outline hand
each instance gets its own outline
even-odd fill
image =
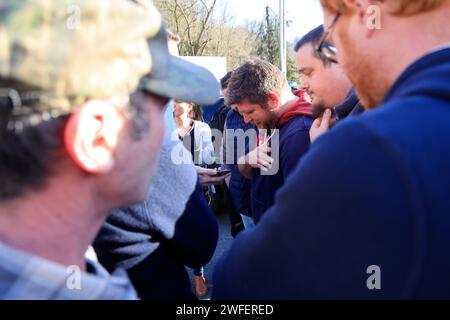
[[[253,168],[261,169],[261,170],[266,172],[273,167],[274,159],[267,154],[272,151],[270,147],[268,147],[267,142],[265,142],[246,155],[246,163],[252,167]]]
[[[216,169],[208,169],[197,166],[195,166],[195,168],[199,177],[200,183],[202,186],[207,187],[213,185],[219,185],[223,183],[227,178],[231,176],[231,173],[223,176],[214,176],[218,173]]]
[[[327,109],[321,118],[317,118],[313,123],[310,130],[310,137],[311,143],[313,143],[321,136],[327,132],[328,132],[331,127],[336,123],[336,119],[331,119],[332,113],[330,109]]]

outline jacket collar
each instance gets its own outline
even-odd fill
[[[429,80],[435,78],[432,74],[438,72],[440,66],[447,65],[450,70],[450,46],[445,46],[445,47],[434,51],[426,55],[419,59],[407,68],[394,83],[388,92],[384,100],[385,104],[397,96],[406,95],[412,90],[417,91],[418,86],[424,87],[428,85],[429,86]],[[441,88],[427,88],[428,93],[430,94],[442,92]],[[408,86],[412,81],[420,82],[415,87],[408,90]],[[418,77],[418,74],[427,73],[426,82],[423,77]],[[447,89],[450,84],[450,81],[447,83],[442,83]],[[439,77],[441,81],[445,78]],[[448,73],[446,78],[444,79],[448,79]]]

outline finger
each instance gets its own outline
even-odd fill
[[[269,162],[262,159],[259,159],[258,161],[258,165],[261,167],[268,168],[271,164]]]
[[[209,169],[203,168],[203,170],[202,174],[210,176],[213,176],[217,174],[217,169]]]
[[[195,166],[195,171],[196,169],[197,174],[205,174],[209,175],[214,174],[212,175],[216,174],[214,172],[215,169],[207,169],[199,166]]]
[[[330,125],[330,121],[331,119],[332,113],[330,109],[327,109],[324,114],[321,123],[320,128],[323,129],[329,129]]]
[[[332,127],[336,125],[337,123],[337,119],[334,118],[330,120],[330,127]]]
[[[272,166],[269,162],[265,161],[259,161],[258,159],[258,162],[255,167],[261,169],[266,169],[271,167]]]
[[[262,155],[261,155],[260,159],[265,160],[263,161],[270,163],[271,165],[274,161],[274,159],[268,155],[266,154]]]
[[[261,153],[258,158],[258,160],[262,160],[266,162],[272,163],[274,161],[272,157],[271,158],[268,154],[262,153]]]
[[[260,164],[261,165],[265,168],[267,169],[271,169],[273,165],[273,161],[261,161]]]
[[[201,178],[200,181],[201,185],[204,186],[209,186],[214,185],[221,184],[226,176],[217,177],[207,176],[203,176],[202,180]]]
[[[313,123],[311,127],[312,128],[319,128],[321,124],[322,120],[321,118],[317,118]]]
[[[261,148],[258,153],[258,157],[261,157],[268,156],[268,153],[272,152],[272,148],[268,146],[264,146],[264,148]]]
[[[210,178],[210,182],[213,184],[219,184],[223,182],[227,176],[222,176],[218,177],[212,177]]]
[[[266,160],[268,156],[266,152],[261,151],[258,153],[257,160],[261,159]]]
[[[218,183],[220,184],[224,182],[225,180],[231,176],[231,173],[228,174],[220,177],[219,178],[221,179],[218,179]]]

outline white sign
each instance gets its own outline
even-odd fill
[[[192,63],[196,64],[205,68],[215,75],[218,81],[224,76],[226,75],[227,71],[227,61],[226,57],[207,57],[187,56],[180,57]]]

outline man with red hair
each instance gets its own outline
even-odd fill
[[[364,106],[372,111],[339,124],[315,142],[277,195],[273,206],[255,230],[244,233],[236,239],[230,251],[216,267],[214,298],[256,299],[450,299],[450,30],[447,26],[450,13],[450,0],[383,1],[355,0],[323,0],[326,31],[316,50],[322,55],[339,63],[355,86]]]

